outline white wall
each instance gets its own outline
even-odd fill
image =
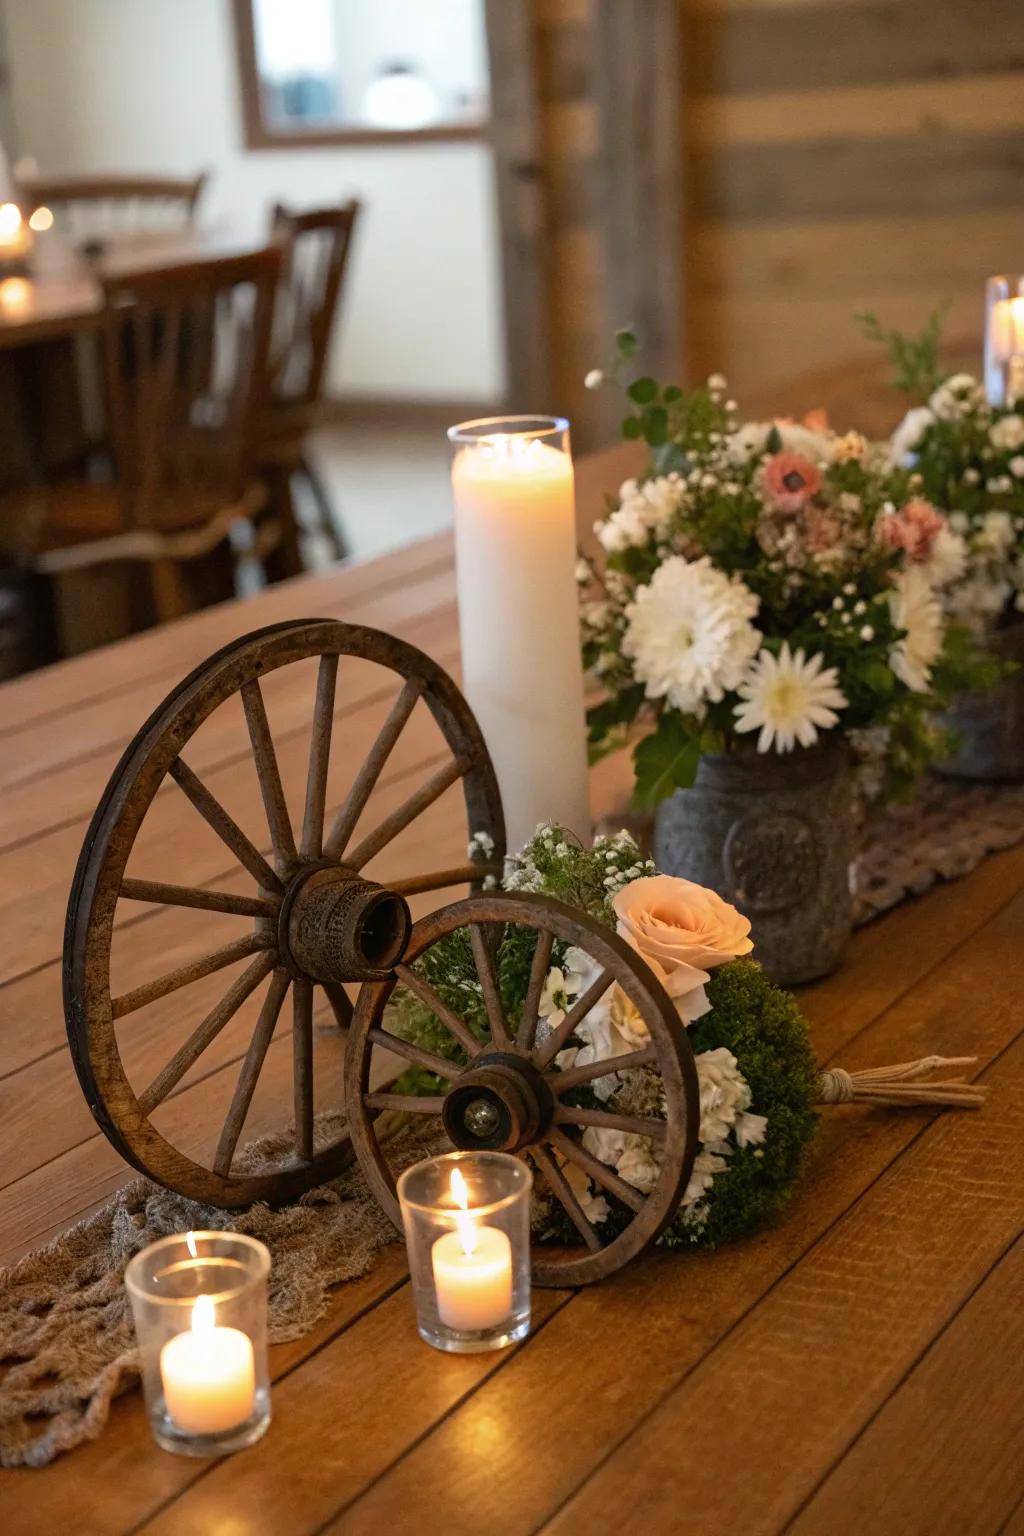
[[[33,154],[42,173],[212,171],[212,181],[204,197],[204,217],[247,233],[260,228],[274,199],[306,207],[356,194],[367,204],[330,377],[333,390],[386,396],[489,401],[501,397],[504,379],[498,242],[490,154],[485,145],[465,144],[249,152],[243,149],[230,0],[4,0],[18,154]]]

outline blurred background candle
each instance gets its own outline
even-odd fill
[[[1024,401],[1024,275],[995,276],[988,280],[986,297],[985,380],[986,394],[990,404],[997,406],[1009,405]]]
[[[575,577],[576,542],[573,468],[566,420],[522,417],[469,422],[452,428],[457,580],[464,692],[478,719],[494,761],[504,804],[510,850],[523,845],[541,821],[558,822],[589,843],[591,832],[588,794],[583,685]]]

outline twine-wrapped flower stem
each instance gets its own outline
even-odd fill
[[[975,1065],[977,1057],[949,1058],[933,1055],[915,1061],[853,1072],[837,1067],[823,1070],[820,1077],[818,1102],[823,1105],[838,1105],[854,1102],[894,1105],[951,1106],[977,1109],[983,1102],[988,1089],[983,1085],[975,1085],[958,1078],[923,1082],[935,1071]]]

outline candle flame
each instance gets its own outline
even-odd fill
[[[19,229],[22,223],[22,216],[19,206],[11,201],[0,204],[0,235],[12,235]]]
[[[33,211],[29,219],[29,227],[36,232],[42,232],[50,229],[54,223],[54,215],[48,207],[42,205]]]
[[[468,1186],[460,1169],[456,1168],[452,1171],[450,1182],[450,1195],[459,1209],[455,1217],[456,1226],[463,1249],[467,1257],[474,1253],[477,1243],[477,1233],[476,1224],[472,1216],[468,1214],[469,1200]]]
[[[186,1235],[186,1244],[191,1258],[195,1260],[198,1256],[194,1233],[190,1230]]]
[[[197,1298],[192,1311],[192,1332],[198,1335],[208,1336],[213,1332],[215,1324],[215,1307],[212,1297],[206,1295],[202,1295]]]

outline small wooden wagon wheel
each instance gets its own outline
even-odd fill
[[[373,1191],[398,1225],[400,1218],[387,1140],[377,1134],[382,1110],[441,1117],[449,1139],[459,1149],[499,1149],[527,1156],[577,1231],[583,1247],[554,1253],[534,1247],[534,1282],[544,1285],[578,1285],[603,1278],[631,1259],[662,1231],[675,1213],[690,1176],[697,1146],[699,1103],[696,1069],[688,1037],[665,991],[636,953],[618,936],[572,908],[542,896],[481,895],[449,905],[416,924],[402,961],[389,976],[362,986],[347,1044],[345,1069],[347,1116],[355,1150]],[[646,1026],[650,1042],[629,1054],[560,1071],[556,1061],[578,1027],[614,984],[619,986]],[[439,940],[467,928],[486,1015],[485,1038],[447,1004],[415,965]],[[661,1076],[665,1118],[617,1113],[576,1104],[572,1092],[609,1075],[641,1068]],[[580,1135],[589,1125],[649,1136],[658,1149],[660,1168],[654,1187],[643,1193],[581,1145]],[[541,1002],[555,943],[580,949],[597,968],[597,976],[553,1030],[539,1028]],[[432,1012],[458,1049],[459,1063],[422,1049],[387,1029],[385,1011],[397,984],[402,983]],[[525,1002],[519,1019],[506,1017],[494,957],[508,924],[536,932]],[[572,1164],[617,1207],[614,1235],[606,1242],[584,1211],[563,1170]],[[396,1075],[386,1053],[431,1072],[448,1084],[441,1095],[413,1096],[377,1086]]]
[[[336,1173],[347,1158],[348,1139],[314,1149],[313,1038],[314,988],[322,987],[342,1024],[352,1016],[343,983],[379,978],[401,957],[412,925],[406,897],[468,882],[473,887],[500,869],[505,850],[503,819],[496,780],[480,731],[465,701],[448,675],[417,648],[373,629],[326,620],[281,623],[242,638],[211,657],[176,688],[146,722],[119,762],[90,826],[79,860],[68,909],[64,958],[65,1011],[73,1060],[94,1116],[119,1152],[140,1171],[185,1195],[229,1207],[290,1198]],[[241,895],[147,879],[125,878],[128,859],[153,800],[169,776],[253,879],[253,893]],[[117,904],[123,899],[232,914],[252,921],[240,938],[117,996],[112,995],[110,954]],[[249,997],[270,978],[209,1168],[161,1136],[151,1118]],[[180,755],[201,724],[236,693],[244,708],[269,834],[266,853],[250,839]],[[325,817],[338,662],[347,656],[376,662],[403,680],[399,695],[332,820]],[[157,999],[243,959],[249,964],[148,1085],[136,1093],[126,1072],[118,1040],[118,1023]],[[294,1109],[295,1145],[283,1168],[258,1175],[232,1172],[234,1156],[287,991],[291,990],[294,1103],[281,1106],[283,1124]],[[458,780],[464,792],[467,834],[487,834],[488,860],[433,870],[411,870],[382,888],[361,871]],[[294,833],[259,680],[270,672],[313,657],[319,662],[301,831]],[[366,834],[356,831],[383,767],[421,698],[438,726],[450,755]]]

